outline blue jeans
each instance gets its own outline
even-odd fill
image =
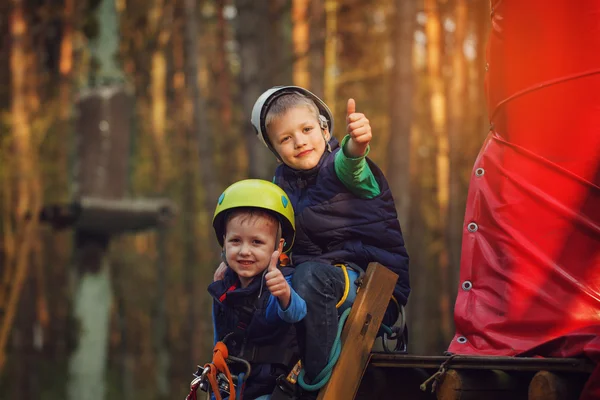
[[[309,261],[296,266],[292,282],[293,289],[305,300],[307,308],[307,315],[303,320],[296,324],[298,339],[303,365],[308,381],[312,382],[326,365],[337,333],[338,317],[337,303],[344,293],[345,283],[344,273],[340,268],[324,263]],[[349,297],[354,298],[356,293],[356,286],[350,292]],[[353,273],[349,278],[352,285],[357,275]]]

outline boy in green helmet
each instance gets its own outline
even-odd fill
[[[214,214],[213,225],[219,243],[223,248],[223,258],[228,267],[223,278],[210,284],[208,290],[213,298],[213,324],[215,341],[224,341],[230,354],[248,360],[252,368],[244,389],[244,398],[251,399],[271,394],[275,388],[277,376],[288,373],[298,358],[295,333],[293,325],[303,319],[306,314],[306,304],[291,286],[292,268],[278,268],[279,254],[290,249],[294,240],[295,224],[293,208],[285,192],[271,182],[259,180],[243,180],[228,187],[220,197]]]

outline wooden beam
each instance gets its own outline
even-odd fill
[[[595,369],[595,364],[588,360],[583,358],[544,358],[522,357],[492,356],[472,356],[454,355],[449,367],[453,369],[466,369],[473,370],[486,369],[510,371],[531,371],[534,373],[542,370],[553,371],[578,372],[590,374]],[[398,354],[378,353],[374,353],[371,358],[370,364],[377,367],[394,368],[421,368],[437,370],[441,364],[448,360],[449,356],[431,356]]]
[[[528,400],[577,400],[585,383],[586,376],[579,374],[561,374],[548,371],[539,371],[531,380],[528,391]]]
[[[167,224],[172,221],[176,213],[176,208],[172,202],[166,199],[122,199],[116,200],[91,197],[83,197],[73,203],[56,205],[48,205],[43,208],[40,214],[40,220],[50,224],[57,229],[71,227],[79,231],[110,236],[127,232],[135,232],[158,227]]]
[[[515,375],[510,375],[503,371],[487,370],[483,371],[465,370],[449,370],[444,376],[439,387],[436,392],[438,400],[475,400],[479,399],[492,400],[498,399],[527,400],[527,389],[529,380],[521,376]]]
[[[371,263],[365,275],[364,281],[359,291],[341,336],[342,344],[342,352],[328,383],[319,393],[318,400],[327,400],[354,399],[369,359],[372,347],[397,280],[398,276],[388,269],[376,263]]]

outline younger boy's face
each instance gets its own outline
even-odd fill
[[[284,114],[273,120],[268,128],[268,137],[274,149],[281,157],[281,161],[290,167],[299,170],[309,170],[317,165],[325,150],[326,144],[317,118],[311,110],[305,106],[298,106],[289,110]],[[329,140],[329,133],[326,129],[324,132],[326,140]]]
[[[235,271],[239,277],[242,287],[246,287],[252,280],[256,276],[263,272],[268,266],[272,255],[275,249],[275,244],[278,228],[278,224],[273,220],[261,215],[255,215],[241,214],[232,217],[227,223],[224,244],[226,259],[229,267]],[[284,241],[282,238],[279,244],[279,250],[280,252]]]

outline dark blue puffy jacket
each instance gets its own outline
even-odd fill
[[[251,363],[252,369],[251,374],[246,381],[246,387],[243,397],[252,399],[265,394],[271,394],[275,387],[277,376],[288,372],[298,359],[298,353],[295,331],[293,325],[283,321],[275,315],[277,313],[276,298],[271,295],[264,282],[264,275],[259,279],[255,279],[245,288],[240,288],[237,276],[233,270],[228,269],[223,280],[215,281],[209,285],[208,290],[213,298],[213,324],[215,332],[215,342],[225,340],[230,355],[243,358]],[[232,373],[236,374],[244,371],[240,364],[234,363],[229,365]],[[286,279],[290,281],[293,268],[280,268]]]
[[[352,262],[365,269],[370,262],[377,262],[387,267],[399,276],[394,292],[394,296],[400,304],[405,305],[410,292],[408,264],[409,260],[406,250],[391,191],[382,171],[367,157],[367,161],[380,187],[380,194],[372,199],[359,198],[347,189],[337,176],[334,167],[335,154],[341,150],[336,139],[332,138],[330,142],[332,152],[326,151],[317,166],[307,171],[295,170],[283,164],[276,169],[274,182],[287,193],[295,210],[296,222],[296,235],[292,251],[292,261],[294,265],[310,260],[329,263],[342,262]]]

